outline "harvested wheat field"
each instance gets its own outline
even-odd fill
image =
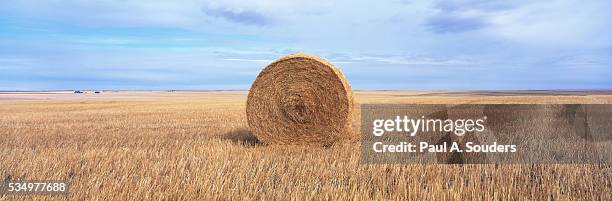
[[[71,186],[68,195],[0,195],[0,200],[24,199],[113,200],[140,200],[144,199],[167,200],[185,199],[190,200],[208,199],[223,200],[241,198],[259,200],[349,200],[389,199],[440,200],[504,199],[512,200],[612,200],[612,171],[609,165],[368,165],[359,163],[359,142],[339,144],[327,147],[291,145],[263,145],[250,133],[245,112],[247,91],[227,92],[112,92],[97,94],[44,93],[38,94],[10,93],[0,94],[0,179],[67,180]],[[485,92],[465,92],[355,91],[354,95],[356,104],[371,103],[612,103],[612,92],[561,92],[539,91],[519,92],[507,91]],[[359,128],[358,115],[354,113],[352,126]]]

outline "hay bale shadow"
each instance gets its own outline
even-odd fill
[[[235,129],[230,131],[223,135],[223,139],[229,140],[235,143],[238,143],[245,146],[251,146],[260,145],[261,143],[253,133],[249,130],[245,128],[241,128],[239,129]]]

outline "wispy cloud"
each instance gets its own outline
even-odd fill
[[[250,10],[231,8],[224,8],[214,4],[201,8],[203,12],[210,16],[215,17],[221,18],[229,21],[246,25],[250,25],[261,26],[269,25],[272,21],[271,19],[258,12]]]
[[[481,29],[491,25],[489,21],[491,16],[497,13],[510,10],[516,8],[520,4],[503,1],[497,1],[475,0],[463,1],[452,0],[448,1],[438,1],[434,7],[437,11],[435,15],[429,17],[425,23],[425,24],[432,32],[444,34],[447,33],[458,33]]]
[[[438,33],[455,33],[476,30],[484,27],[488,24],[483,19],[475,17],[450,16],[450,15],[441,15],[430,18],[426,23],[426,24],[433,32]]]
[[[525,4],[529,2],[525,1],[500,1],[478,0],[466,0],[468,1],[460,0],[440,0],[436,2],[435,7],[445,12],[478,12],[482,13],[503,11],[512,9]]]
[[[251,62],[255,62],[268,63],[272,62],[272,60],[262,59],[252,59],[236,58],[227,58],[222,60],[229,61],[234,61]]]
[[[477,64],[477,62],[472,60],[455,58],[450,58],[438,57],[440,58],[421,56],[409,56],[395,55],[373,56],[369,56],[358,56],[349,58],[348,60],[354,62],[373,62],[393,64],[412,65],[464,65]]]
[[[0,65],[20,64],[29,62],[30,61],[32,60],[25,58],[7,57],[0,57]]]

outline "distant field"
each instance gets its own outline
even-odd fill
[[[171,199],[199,200],[204,198],[225,200],[233,198],[285,200],[292,197],[297,200],[348,199],[405,199],[424,200],[473,199],[548,200],[612,200],[612,168],[600,165],[359,165],[359,143],[341,144],[326,148],[299,146],[263,146],[249,133],[245,113],[246,91],[180,92],[104,92],[99,94],[47,93],[0,93],[0,179],[8,180],[23,179],[48,179],[67,180],[71,183],[70,194],[53,198],[76,200],[110,199],[114,200]],[[474,103],[612,103],[612,92],[532,91],[488,91],[484,92],[424,91],[355,91],[356,103],[440,103],[449,104]],[[19,198],[51,198],[47,196],[22,197],[12,196],[0,196],[0,200]],[[354,115],[355,128],[359,126],[358,115]]]

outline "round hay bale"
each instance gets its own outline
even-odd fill
[[[258,140],[266,144],[315,144],[327,146],[339,141],[351,139],[354,134],[351,128],[351,121],[353,110],[353,98],[350,86],[339,68],[321,58],[303,53],[286,55],[268,65],[257,77],[249,91],[246,110],[249,127]]]

